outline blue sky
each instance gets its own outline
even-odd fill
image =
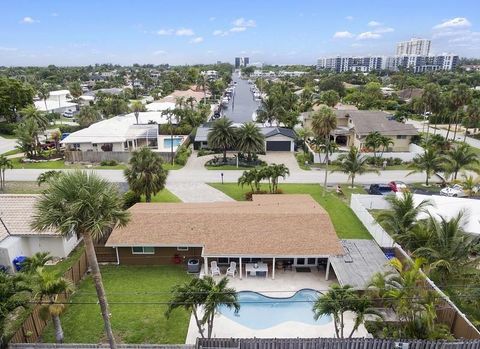
[[[114,1],[88,0],[76,1],[16,0],[2,1],[0,15],[0,65],[79,65],[99,63],[152,63],[189,64],[214,62],[218,60],[232,62],[234,57],[240,55],[251,56],[251,61],[278,64],[314,64],[317,57],[341,54],[363,55],[378,54],[394,54],[395,42],[415,36],[432,39],[433,53],[451,52],[468,57],[480,57],[480,3],[476,0],[434,1],[426,0],[378,1],[319,1],[300,0],[282,1],[229,1],[188,1],[118,0]]]

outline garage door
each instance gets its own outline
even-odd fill
[[[291,146],[291,142],[289,141],[267,141],[266,148],[267,151],[290,151]]]

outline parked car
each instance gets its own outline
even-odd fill
[[[390,188],[391,186],[392,191],[397,192],[404,192],[409,191],[407,184],[401,181],[393,181],[389,182],[389,184]]]
[[[373,184],[369,186],[368,192],[369,194],[374,195],[386,195],[394,193],[394,192],[389,184]]]
[[[465,191],[461,185],[457,184],[453,185],[454,186],[444,188],[440,190],[440,196],[457,197],[466,197],[467,195]]]
[[[75,113],[71,110],[66,110],[62,115],[66,118],[73,118],[74,114]]]

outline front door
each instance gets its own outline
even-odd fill
[[[316,266],[317,264],[317,258],[295,258],[294,265],[299,266]]]

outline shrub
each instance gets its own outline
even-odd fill
[[[128,209],[129,208],[140,201],[140,196],[131,190],[129,190],[123,194],[123,205],[124,209]]]
[[[214,154],[219,152],[217,151],[216,151],[209,149],[201,148],[203,149],[198,150],[197,155],[197,157],[206,156],[204,155],[209,155]]]
[[[16,124],[14,123],[0,122],[0,134],[13,135],[15,134]]]
[[[169,124],[163,124],[159,126],[159,134],[162,135],[170,135],[172,132],[174,136],[175,135],[188,135],[192,132],[193,128],[189,125],[185,124],[186,125],[173,126],[173,132],[171,130]]]
[[[262,190],[255,192],[250,191],[246,193],[245,194],[245,199],[248,201],[252,201],[252,197],[253,195],[262,194],[268,194],[268,191]]]
[[[303,166],[305,163],[306,162],[310,164],[313,163],[313,154],[311,153],[297,153],[296,156],[297,161],[299,164]]]
[[[118,162],[117,161],[112,159],[113,160],[107,160],[101,161],[100,165],[103,166],[117,166],[118,164]]]
[[[67,125],[58,125],[58,129],[59,129],[61,133],[72,133],[84,128],[84,127],[79,126]]]
[[[183,145],[178,148],[178,149],[175,156],[175,163],[182,166],[186,164],[187,161],[189,156],[190,156],[191,152],[190,148]]]

